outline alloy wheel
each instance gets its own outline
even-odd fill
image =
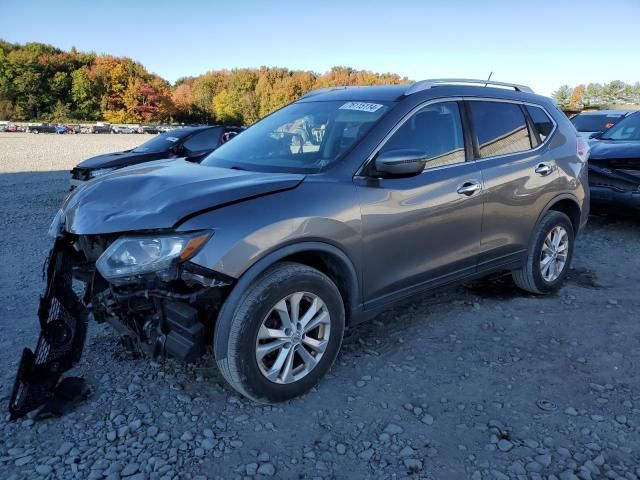
[[[547,282],[552,282],[558,279],[565,267],[567,259],[569,247],[569,237],[567,231],[563,226],[557,225],[548,233],[543,243],[540,260],[540,271],[543,279]]]
[[[331,331],[331,320],[328,309],[320,297],[310,292],[297,292],[287,296],[276,303],[262,321],[257,335],[255,356],[261,373],[270,381],[281,384],[288,384],[298,381],[310,373],[317,365],[327,348]]]

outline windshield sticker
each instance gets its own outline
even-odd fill
[[[176,137],[166,137],[165,140],[175,143],[176,142],[180,139]]]
[[[338,109],[345,110],[351,110],[368,112],[372,113],[383,107],[383,105],[374,103],[360,102],[347,102]]]

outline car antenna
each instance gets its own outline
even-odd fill
[[[485,87],[489,86],[488,85],[488,83],[491,79],[493,72],[494,71],[491,71],[487,79],[487,83],[485,83]]]

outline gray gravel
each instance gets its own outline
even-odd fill
[[[29,418],[11,423],[0,419],[0,478],[261,478],[344,478],[601,479],[635,479],[640,477],[640,295],[640,224],[638,220],[594,218],[577,245],[573,270],[566,286],[555,296],[539,298],[519,293],[507,278],[492,278],[429,297],[387,313],[350,334],[332,372],[311,394],[278,406],[258,406],[229,391],[209,357],[190,367],[171,360],[161,364],[128,356],[108,329],[92,324],[83,360],[73,372],[86,378],[94,390],[91,399],[63,418],[36,422]],[[45,233],[67,187],[68,169],[87,155],[130,147],[146,138],[135,136],[71,136],[0,134],[0,339],[0,372],[2,404],[5,409],[21,348],[34,345],[37,333],[36,308],[41,287],[41,264],[50,243]]]

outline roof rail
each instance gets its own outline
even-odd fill
[[[516,84],[490,80],[453,78],[451,79],[430,79],[419,81],[414,83],[405,91],[404,95],[410,95],[439,85],[456,84],[482,84],[486,87],[490,85],[496,86],[513,88],[515,91],[529,93],[534,93],[530,87]]]

